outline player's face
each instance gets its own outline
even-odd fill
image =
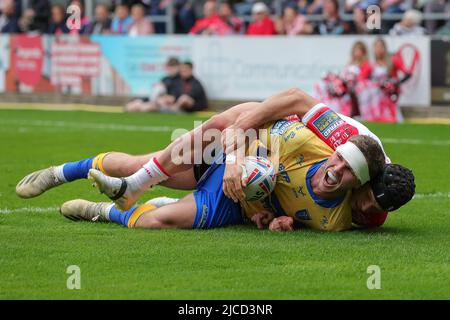
[[[321,183],[321,187],[322,191],[329,192],[350,190],[358,185],[358,181],[348,164],[338,152],[334,152],[333,154],[325,164],[323,176]]]
[[[384,211],[377,202],[374,195],[370,184],[365,184],[364,186],[355,190],[354,191],[350,200],[350,205],[352,210],[360,212],[364,214],[379,213],[384,212]]]

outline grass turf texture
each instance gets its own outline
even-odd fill
[[[0,210],[0,299],[299,299],[450,299],[449,257],[450,237],[450,184],[448,159],[450,155],[450,125],[395,125],[373,124],[368,125],[385,142],[385,148],[392,159],[409,167],[415,171],[418,196],[408,205],[391,215],[385,225],[378,230],[323,233],[307,230],[290,233],[261,232],[250,226],[231,227],[206,231],[178,230],[131,230],[117,225],[70,221],[60,216],[56,208],[65,201],[76,198],[103,201],[103,197],[86,181],[79,181],[54,189],[35,199],[23,200],[15,196],[14,187],[21,177],[34,170],[94,155],[104,151],[117,150],[139,154],[162,148],[169,142],[172,128],[192,128],[195,117],[148,114],[109,114],[103,113],[0,110],[1,157]],[[81,290],[68,290],[66,269],[70,264],[81,267]],[[368,265],[378,265],[381,269],[381,290],[369,290],[366,285]],[[146,198],[164,195],[179,197],[186,193],[158,187],[146,192]]]

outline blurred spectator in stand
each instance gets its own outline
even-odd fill
[[[229,26],[234,34],[243,34],[244,32],[245,26],[243,20],[238,17],[234,14],[233,9],[229,2],[227,1],[222,1],[220,5],[219,11],[219,15],[224,22]]]
[[[446,13],[450,18],[450,1],[446,0],[428,0],[423,9],[425,14],[432,13]],[[445,21],[433,20],[426,20],[425,23],[425,27],[427,31],[428,35],[433,33],[441,26],[445,24]]]
[[[3,0],[0,4],[0,8],[1,12],[0,17],[0,33],[16,33],[20,32],[19,26],[18,23],[18,19],[16,16],[15,3],[11,0]]]
[[[361,1],[362,0],[345,0],[344,3],[344,10],[347,14],[348,13],[354,12],[354,9],[357,7],[363,7],[360,5]]]
[[[195,24],[196,20],[196,16],[195,11],[193,7],[193,0],[176,0],[175,5],[175,11],[176,29],[176,33],[181,33],[185,34],[189,32]]]
[[[117,34],[127,34],[129,31],[130,25],[131,25],[133,21],[130,15],[129,14],[129,7],[126,5],[122,4],[117,6],[115,10],[115,14],[112,20],[111,27],[111,29],[112,33]]]
[[[131,13],[133,19],[133,23],[130,26],[128,34],[131,36],[137,36],[153,34],[154,32],[154,28],[152,23],[149,18],[145,17],[145,7],[141,4],[136,4],[132,6]]]
[[[292,36],[304,34],[310,34],[313,32],[313,28],[306,20],[305,15],[299,14],[293,6],[286,6],[283,11],[283,16],[279,19],[277,21],[276,25],[277,33]]]
[[[26,33],[35,32],[41,34],[46,32],[48,28],[49,24],[50,9],[50,5],[48,0],[30,0],[28,3],[28,7],[23,13],[19,20],[19,25],[22,32],[28,32]]]
[[[323,6],[323,10],[324,20],[316,26],[316,33],[323,35],[333,35],[344,34],[348,32],[349,28],[348,24],[344,23],[341,19],[339,15],[339,5],[337,0],[324,0]]]
[[[93,21],[87,25],[84,31],[85,34],[107,34],[111,33],[111,22],[109,9],[107,5],[102,4],[98,4],[95,8],[95,16]]]
[[[62,34],[68,34],[70,31],[66,23],[66,17],[65,8],[61,5],[56,4],[51,7],[51,17],[49,26],[47,32],[49,34],[59,35]]]
[[[323,10],[324,1],[322,0],[307,0],[308,3],[306,7],[306,14],[313,15],[315,15],[322,14]],[[302,4],[307,1],[299,1],[300,5],[301,3],[303,8],[306,5]]]
[[[234,8],[237,14],[237,15],[242,16],[250,15],[252,13],[252,9],[255,3],[259,2],[263,2],[267,6],[271,5],[273,1],[269,0],[262,0],[264,1],[258,0],[245,0],[243,1],[235,1]]]
[[[22,7],[23,1],[24,0],[13,0],[15,11],[14,16],[19,19],[22,14],[22,12],[24,8]],[[2,2],[6,0],[1,0],[3,1],[0,1],[0,8],[1,6],[1,2]],[[1,8],[0,10],[1,12]]]
[[[317,14],[321,14],[322,10],[322,4],[323,0],[285,0],[282,5],[283,9],[287,7],[292,7],[300,14],[304,15]]]
[[[354,34],[366,34],[367,32],[367,21],[366,10],[360,6],[355,6],[353,9],[352,23],[350,25],[350,29],[349,33]]]
[[[377,34],[381,33],[381,27],[379,30],[378,28],[370,29],[368,28],[367,23],[368,20],[370,15],[367,12],[367,8],[362,4],[361,4],[354,6],[353,11],[352,21],[349,25],[349,29],[348,33],[353,34]],[[375,12],[370,13],[375,15]]]
[[[180,65],[180,78],[173,78],[169,88],[161,94],[153,93],[152,96],[153,101],[148,102],[143,105],[133,104],[133,102],[127,105],[126,110],[129,111],[142,111],[147,112],[152,111],[167,112],[171,113],[175,112],[184,111],[188,112],[199,111],[206,109],[208,103],[205,91],[199,80],[194,77],[193,72],[193,66],[191,62],[185,62]]]
[[[412,4],[417,0],[381,0],[380,2],[380,6],[381,8],[383,13],[392,14],[401,14],[412,8]],[[388,33],[390,29],[392,29],[398,20],[388,20],[384,19],[382,22],[383,28],[383,33]]]
[[[397,36],[404,35],[422,35],[426,34],[426,30],[420,25],[422,20],[422,13],[417,10],[412,9],[405,12],[401,21],[395,24],[393,28],[389,31],[389,35]]]
[[[171,0],[145,0],[148,4],[149,10],[147,11],[149,15],[156,16],[162,16],[166,15],[168,6],[170,1],[173,1]],[[156,34],[162,34],[166,33],[166,23],[164,22],[154,22],[153,25],[154,25],[154,29]]]
[[[181,95],[176,101],[173,105],[169,106],[167,110],[172,112],[183,111],[189,112],[200,111],[207,109],[208,105],[207,97],[203,86],[197,78],[193,74],[193,64],[187,61],[181,64],[180,70],[181,82],[180,80],[181,88]]]
[[[165,67],[166,76],[161,79],[161,81],[157,83],[152,87],[152,91],[150,97],[136,99],[128,103],[125,107],[125,111],[132,112],[141,112],[158,111],[164,106],[173,104],[181,94],[180,77],[179,72],[180,64],[178,59],[172,57],[166,62]]]
[[[205,35],[224,35],[233,33],[231,27],[226,24],[217,13],[216,9],[216,5],[215,1],[206,1],[203,7],[203,11],[204,17],[198,20],[190,31],[190,34]]]
[[[253,21],[249,24],[246,35],[272,35],[276,34],[275,24],[269,15],[269,8],[262,2],[258,2],[253,5],[252,10]]]
[[[401,0],[381,0],[380,5],[381,3],[381,8],[384,13],[404,13],[406,10],[411,8],[411,4],[409,1]]]
[[[33,26],[35,14],[33,10],[29,9],[26,9],[21,16],[18,21],[19,28],[21,32],[30,33],[38,32],[34,30],[34,26]]]
[[[380,4],[381,0],[345,0],[344,5],[344,11],[347,13],[351,13],[355,10],[354,9],[358,7],[364,10],[365,10],[370,6],[375,5],[380,6]]]
[[[85,33],[85,29],[86,27],[89,23],[89,18],[85,15],[85,11],[84,0],[69,0],[67,8],[71,6],[76,6],[79,8],[79,12],[81,13],[80,25],[79,29],[74,27],[76,26],[71,24],[75,23],[75,19],[67,19],[69,26],[70,34],[81,34]]]

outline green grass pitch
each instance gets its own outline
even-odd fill
[[[450,126],[405,124],[401,125],[371,124],[367,125],[384,141],[384,146],[392,160],[412,168],[416,176],[417,195],[411,203],[391,215],[383,227],[377,230],[336,233],[323,233],[306,230],[289,233],[274,233],[256,230],[253,226],[243,226],[204,231],[180,230],[131,230],[117,225],[70,221],[60,216],[58,206],[71,199],[105,200],[88,181],[79,181],[56,188],[35,199],[23,200],[15,196],[14,188],[19,179],[31,171],[113,150],[139,154],[160,149],[170,142],[171,130],[180,127],[192,129],[195,117],[183,115],[131,114],[2,110],[0,114],[0,299],[450,299],[450,178]],[[66,288],[67,268],[72,264],[81,268],[81,290],[70,290]],[[367,269],[372,264],[381,268],[381,290],[369,290],[366,283],[369,276]],[[186,193],[158,187],[145,193],[146,198],[164,195],[179,197]]]

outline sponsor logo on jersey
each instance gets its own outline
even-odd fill
[[[303,197],[306,196],[306,195],[303,190],[305,188],[302,186],[300,186],[296,188],[291,188],[291,189],[297,199],[298,198],[301,196]]]
[[[285,142],[286,142],[291,139],[292,139],[296,136],[296,132],[292,130],[287,132],[289,133],[284,135],[283,134],[283,138]]]
[[[311,218],[307,209],[304,209],[297,211],[295,214],[296,219],[301,220],[311,220]]]
[[[340,126],[346,122],[340,118],[337,113],[331,110],[329,110],[323,113],[323,114],[313,121],[313,124],[324,137],[326,138],[335,130]]]
[[[279,166],[279,172],[278,172],[282,179],[288,183],[292,182],[291,181],[291,180],[288,174],[284,165],[280,163]]]
[[[295,138],[295,137],[297,133],[298,132],[306,126],[304,124],[300,123],[301,124],[297,124],[296,126],[285,131],[283,135],[283,138],[285,142],[289,141],[291,139]]]
[[[327,217],[325,216],[323,216],[320,222],[323,228],[327,228],[327,227],[329,223],[329,221]]]
[[[284,134],[289,126],[294,123],[294,122],[286,120],[280,120],[276,122],[275,122],[270,130],[270,134],[273,135],[278,135],[280,136]]]
[[[305,160],[305,158],[303,154],[299,154],[301,155],[297,157],[296,160],[297,165],[302,166],[304,164]]]

